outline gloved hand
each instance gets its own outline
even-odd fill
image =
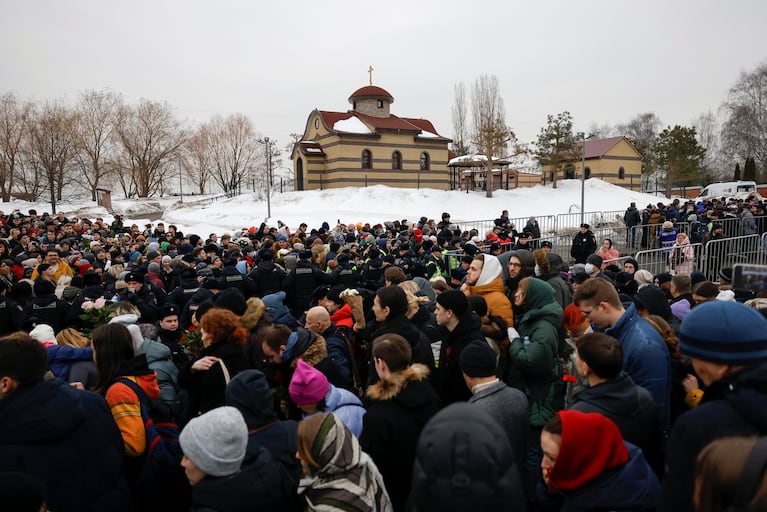
[[[510,341],[512,341],[517,338],[520,338],[520,335],[518,331],[513,327],[509,327],[507,330],[507,334]]]

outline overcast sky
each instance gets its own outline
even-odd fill
[[[213,114],[246,113],[261,134],[278,139],[280,147],[289,142],[290,132],[303,132],[308,114],[314,108],[343,111],[351,107],[346,100],[355,89],[368,84],[368,65],[374,66],[373,82],[393,94],[392,114],[430,119],[442,135],[452,136],[451,110],[455,84],[462,81],[469,87],[482,72],[498,76],[509,123],[521,141],[533,141],[549,115],[569,109],[579,131],[596,124],[625,122],[639,112],[654,111],[665,124],[689,124],[703,111],[716,111],[741,71],[750,71],[767,58],[767,0],[658,0],[637,2],[552,0],[540,1],[464,1],[390,0],[386,2],[348,1],[201,1],[5,0],[0,3],[0,93],[12,91],[22,98],[40,100],[62,98],[73,102],[81,90],[108,88],[123,94],[129,104],[143,98],[171,103],[179,117],[194,123],[206,120]]]

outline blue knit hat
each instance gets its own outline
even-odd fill
[[[691,357],[705,361],[726,364],[749,364],[767,360],[767,319],[754,309],[735,302],[712,301],[701,304],[692,309],[683,319],[679,333],[679,346],[682,352]]]

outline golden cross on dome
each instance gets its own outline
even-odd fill
[[[371,64],[368,69],[369,77],[369,83],[372,87],[372,73],[374,69]]]

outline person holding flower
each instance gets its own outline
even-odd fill
[[[249,333],[241,326],[239,317],[227,309],[214,307],[207,311],[200,321],[203,349],[195,360],[187,362],[179,373],[178,384],[189,392],[189,417],[194,417],[225,404],[225,389],[231,378],[241,371],[250,367],[245,356],[244,347]]]

